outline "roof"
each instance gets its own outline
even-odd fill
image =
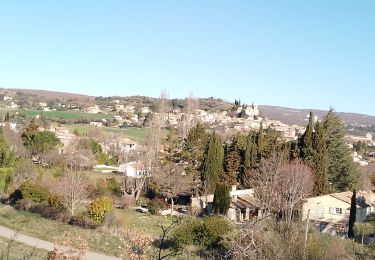
[[[358,191],[356,195],[357,196],[356,205],[357,203],[357,208],[375,206],[375,201],[365,192]],[[350,205],[351,203],[351,198],[353,194],[352,192],[348,191],[345,192],[329,194],[328,195],[332,197],[342,201]]]
[[[238,196],[236,201],[233,201],[232,199],[230,206],[232,208],[246,209],[247,208],[253,209],[261,207],[259,201],[254,197],[249,195],[245,195],[243,196]]]

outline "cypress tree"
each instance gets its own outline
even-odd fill
[[[7,122],[11,121],[10,120],[10,114],[8,111],[5,116],[5,117],[4,121]]]
[[[213,210],[214,214],[219,214],[224,215],[227,213],[230,206],[231,199],[229,186],[224,183],[221,183],[217,185],[217,186],[214,193],[213,204]]]
[[[223,175],[223,181],[229,185],[235,185],[237,182],[238,173],[241,163],[241,159],[240,150],[238,142],[238,138],[235,134],[235,136],[233,136],[232,141],[228,148],[225,159],[225,172]]]
[[[301,153],[301,157],[307,165],[312,166],[313,166],[313,157],[312,159],[313,153],[313,133],[314,129],[313,124],[313,114],[314,113],[310,112],[309,120],[305,133],[301,136],[300,145]]]
[[[333,190],[343,191],[355,188],[358,182],[359,176],[358,168],[353,161],[351,157],[351,152],[346,142],[345,137],[345,127],[343,121],[336,115],[332,109],[328,113],[323,123],[325,135],[325,140],[327,148],[328,158],[328,175],[329,181],[332,185]]]
[[[327,193],[329,189],[328,176],[328,155],[325,141],[323,124],[318,122],[315,128],[316,128],[315,132],[313,136],[313,145],[314,149],[313,156],[313,165],[315,176],[314,191],[314,195],[318,196]]]
[[[256,137],[256,133],[251,132],[247,137],[246,144],[246,146],[243,157],[243,161],[242,165],[241,172],[239,179],[241,183],[244,187],[250,187],[251,177],[251,171],[256,168],[258,157],[257,150]]]
[[[224,152],[222,144],[220,138],[214,131],[210,137],[208,145],[206,151],[203,169],[201,177],[203,188],[205,194],[214,193],[216,186],[219,182],[221,176],[223,172],[223,166]]]
[[[349,220],[348,235],[349,238],[354,238],[355,234],[354,233],[354,226],[356,219],[356,191],[354,188],[353,193],[351,200],[351,204]]]
[[[267,146],[265,138],[265,136],[263,127],[263,123],[261,123],[260,126],[259,131],[257,135],[256,142],[257,148],[258,160],[259,160],[263,157],[265,157],[265,153]]]

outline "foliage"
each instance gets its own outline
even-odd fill
[[[227,147],[227,151],[225,157],[225,171],[223,175],[223,181],[229,185],[236,185],[237,183],[237,177],[240,167],[241,163],[241,159],[240,148],[238,142],[238,136],[235,134],[232,138],[231,144]]]
[[[186,161],[188,166],[186,170],[188,174],[197,175],[201,169],[202,163],[204,159],[204,155],[209,138],[209,136],[205,128],[202,124],[198,123],[195,127],[191,128],[184,143],[184,147],[182,153],[182,158]]]
[[[148,209],[150,214],[153,215],[158,215],[160,210],[161,210],[164,205],[164,203],[162,201],[158,200],[151,200],[147,203],[147,207]]]
[[[361,237],[361,241],[363,245],[364,236],[368,234],[374,234],[375,230],[375,227],[373,223],[365,222],[363,223],[355,223],[354,226],[354,230],[355,234],[360,235]]]
[[[326,143],[328,156],[328,171],[329,181],[332,185],[333,190],[343,191],[355,188],[358,182],[359,176],[358,168],[353,161],[351,157],[351,153],[349,148],[346,143],[345,136],[345,127],[343,121],[336,115],[332,109],[331,109],[326,116],[323,122]]]
[[[354,230],[354,226],[356,219],[356,191],[354,188],[353,194],[351,200],[350,214],[349,218],[348,235],[349,238],[354,238],[355,235]]]
[[[2,193],[6,191],[8,187],[11,183],[13,178],[13,169],[11,168],[0,168],[0,193]]]
[[[25,182],[27,183],[22,184],[19,189],[21,192],[23,200],[24,199],[39,203],[47,203],[50,196],[50,194],[49,190],[45,187],[37,184],[33,184],[29,182]]]
[[[71,225],[79,227],[86,229],[96,229],[98,226],[98,224],[91,219],[86,217],[87,216],[79,215],[77,216],[72,216],[69,221],[68,223]]]
[[[214,131],[210,137],[208,145],[206,150],[204,163],[203,164],[203,168],[201,176],[203,192],[206,194],[213,193],[216,187],[219,182],[220,178],[223,173],[223,165],[224,153],[223,146],[219,137]]]
[[[65,231],[62,235],[58,237],[55,241],[53,250],[48,253],[47,260],[73,259],[83,259],[85,255],[88,250],[88,246],[87,242],[83,237],[71,234],[69,232]]]
[[[64,207],[61,196],[57,194],[50,194],[49,198],[48,199],[48,205],[53,208],[60,209],[64,209]]]
[[[123,243],[123,246],[121,247],[122,251],[121,257],[124,259],[135,260],[147,260],[149,256],[151,249],[151,247],[152,239],[144,234],[132,232],[129,239],[122,239]]]
[[[313,166],[315,176],[314,181],[314,195],[317,196],[325,194],[329,191],[328,174],[328,154],[325,139],[325,135],[324,131],[323,124],[318,122],[316,125],[314,134],[313,135],[313,141],[312,164],[312,168]]]
[[[60,144],[60,140],[58,138],[55,133],[48,131],[34,131],[30,132],[24,132],[22,136],[25,145],[31,153],[31,154],[36,155],[42,154],[49,150],[54,148],[58,145]]]
[[[114,178],[110,178],[109,180],[108,178],[107,184],[108,190],[111,191],[112,194],[116,196],[120,196],[122,195],[121,188],[121,184]]]
[[[223,237],[229,233],[231,229],[228,221],[224,217],[218,216],[210,216],[202,219],[192,218],[188,219],[183,223],[180,226],[176,227],[172,233],[171,238],[176,248],[183,248],[189,245],[193,245],[202,246],[206,248],[213,248],[219,246],[220,242],[222,241]]]
[[[219,214],[224,215],[227,213],[230,206],[231,199],[230,194],[230,190],[227,184],[223,183],[221,183],[217,185],[217,186],[214,193],[213,206],[213,211],[215,214]]]
[[[90,205],[88,209],[88,213],[90,217],[94,220],[102,223],[104,220],[107,214],[113,210],[113,201],[108,197],[101,197],[96,199],[90,204]]]

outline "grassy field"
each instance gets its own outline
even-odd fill
[[[12,241],[11,244],[10,249],[8,255],[7,253],[8,258],[6,256],[5,257],[0,259],[24,259],[25,256],[29,256],[32,251],[31,258],[27,258],[32,260],[45,259],[47,258],[47,253],[49,253],[45,250],[39,249],[35,249],[32,247],[22,243],[20,243],[16,241]],[[1,237],[0,238],[0,255],[3,255],[9,243],[9,240],[5,238]]]
[[[0,225],[13,229],[20,230],[21,233],[52,242],[54,242],[55,237],[59,236],[65,231],[67,231],[73,235],[79,235],[85,238],[89,245],[89,250],[110,255],[118,255],[119,251],[118,247],[122,244],[119,237],[113,236],[106,232],[100,229],[92,230],[84,229],[60,222],[40,217],[39,215],[24,211],[17,211],[11,207],[0,204]],[[160,223],[169,224],[171,221],[170,217],[148,215],[130,210],[124,210],[116,209],[115,212],[116,218],[123,228],[127,230],[131,230],[137,232],[141,232],[154,238],[158,237],[160,230],[157,226]]]
[[[42,115],[46,117],[48,119],[80,119],[95,120],[108,119],[111,117],[107,114],[92,114],[83,112],[69,111],[49,111],[29,110],[18,110],[19,113],[24,114],[29,118],[38,115]]]
[[[85,238],[89,246],[89,250],[110,255],[117,255],[119,252],[118,246],[122,244],[119,238],[109,235],[109,234],[99,230],[89,230],[76,227],[63,223],[40,217],[39,215],[23,211],[17,211],[8,206],[0,205],[0,225],[13,229],[19,229],[21,233],[52,242],[54,242],[55,237],[61,236],[66,230],[74,236],[79,235]]]
[[[94,130],[98,130],[99,129],[105,135],[117,134],[134,141],[140,143],[144,143],[147,135],[148,129],[146,128],[113,128],[107,127],[99,128],[86,124],[65,124],[61,127],[69,129],[72,133],[76,128],[80,134],[83,135],[87,135]]]

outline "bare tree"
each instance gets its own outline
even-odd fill
[[[180,133],[183,139],[186,138],[187,135],[189,131],[196,123],[195,117],[194,116],[194,112],[197,108],[198,106],[198,102],[196,98],[191,94],[190,94],[188,98],[185,99],[184,113],[185,113],[184,117],[182,118],[181,127],[180,126],[181,133]]]
[[[88,197],[90,193],[89,188],[88,181],[88,177],[87,173],[80,171],[68,171],[61,177],[59,182],[56,188],[58,193],[61,195],[64,206],[69,209],[70,215],[73,216],[78,205],[80,203]]]
[[[173,215],[174,209],[174,198],[181,193],[188,192],[189,190],[188,184],[189,182],[188,176],[182,175],[184,169],[178,165],[171,163],[167,163],[161,167],[154,176],[154,179],[160,188],[161,194],[171,201],[171,216]]]
[[[67,149],[65,155],[66,161],[66,165],[70,170],[71,171],[80,171],[84,170],[91,169],[95,161],[95,157],[90,149],[84,149],[79,146],[78,138],[77,140],[72,142],[70,146]]]
[[[299,205],[302,201],[304,199],[313,193],[314,180],[312,171],[309,167],[304,164],[299,160],[295,160],[290,163],[284,165],[281,169],[278,184],[277,194],[278,198],[277,198],[280,209],[286,222],[291,222],[297,205]]]
[[[252,178],[248,180],[250,187],[254,187],[255,191],[255,196],[259,199],[260,203],[260,209],[263,215],[267,215],[275,211],[278,206],[277,200],[278,184],[280,173],[282,168],[285,163],[284,157],[279,154],[274,153],[269,159],[262,159],[259,166],[258,171],[254,172]]]
[[[21,159],[16,165],[14,169],[14,183],[18,185],[19,185],[25,182],[35,182],[38,178],[40,174],[39,173],[34,164],[29,160],[25,159]]]

